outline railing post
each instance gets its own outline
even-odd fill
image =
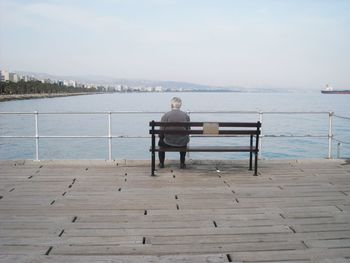
[[[39,161],[39,129],[38,120],[39,122],[38,117],[38,111],[36,111],[34,112],[35,116],[35,142],[36,146],[35,157],[35,161]]]
[[[261,125],[260,132],[259,138],[260,136],[259,145],[259,154],[258,152],[259,159],[262,159],[262,149],[263,143],[262,145],[263,133],[263,128]],[[259,121],[262,125],[263,119],[263,112],[261,111],[259,111]]]
[[[151,126],[151,132],[150,130],[151,136],[151,150],[152,148],[151,155],[151,175],[154,176],[155,168],[155,123],[153,119],[150,124]]]
[[[333,128],[333,118],[334,112],[329,112],[329,121],[328,138],[328,159],[332,159],[332,150],[333,134],[332,130]]]
[[[337,159],[341,158],[340,157],[340,150],[341,144],[342,143],[338,142],[337,147]]]
[[[190,152],[187,152],[187,158],[190,159],[191,157]],[[192,111],[188,110],[186,112],[189,117],[191,113],[191,112]],[[188,144],[189,147],[191,142],[191,141],[189,141]]]
[[[109,112],[108,113],[108,135],[109,149],[108,160],[111,161],[112,159],[112,140],[111,125],[111,114],[113,113]]]

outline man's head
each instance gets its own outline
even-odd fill
[[[171,108],[174,109],[180,109],[182,105],[182,100],[178,97],[173,97],[171,100]]]

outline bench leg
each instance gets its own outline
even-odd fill
[[[255,176],[259,175],[257,174],[258,164],[258,154],[259,153],[255,152],[255,165],[254,169],[255,167],[254,176]]]
[[[155,173],[155,153],[156,152],[152,151],[151,162],[151,175],[154,176],[155,176],[154,171]]]
[[[249,166],[249,170],[252,170],[252,159],[253,151],[252,153],[253,143],[253,137],[254,136],[250,135],[250,155]]]
[[[249,165],[249,170],[252,170],[252,157],[253,153],[251,152],[250,151]]]
[[[151,152],[151,176],[152,176],[156,175],[154,174],[155,168],[155,138],[154,129],[154,125],[152,126],[152,130],[151,145],[152,145]]]

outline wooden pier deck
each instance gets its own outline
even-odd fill
[[[189,163],[187,169],[181,171],[175,163],[159,171],[156,177],[151,177],[149,163],[145,161],[120,163],[112,163],[93,161],[60,162],[0,161],[0,262],[36,262],[64,263],[69,262],[89,263],[96,262],[102,263],[121,262],[131,263],[210,262],[349,262],[350,256],[350,163],[343,160],[260,161],[260,176],[254,177],[247,169],[247,163],[242,161]]]

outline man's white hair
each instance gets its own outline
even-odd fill
[[[182,100],[178,97],[173,97],[171,100],[171,107],[176,109],[180,109],[182,105]]]

